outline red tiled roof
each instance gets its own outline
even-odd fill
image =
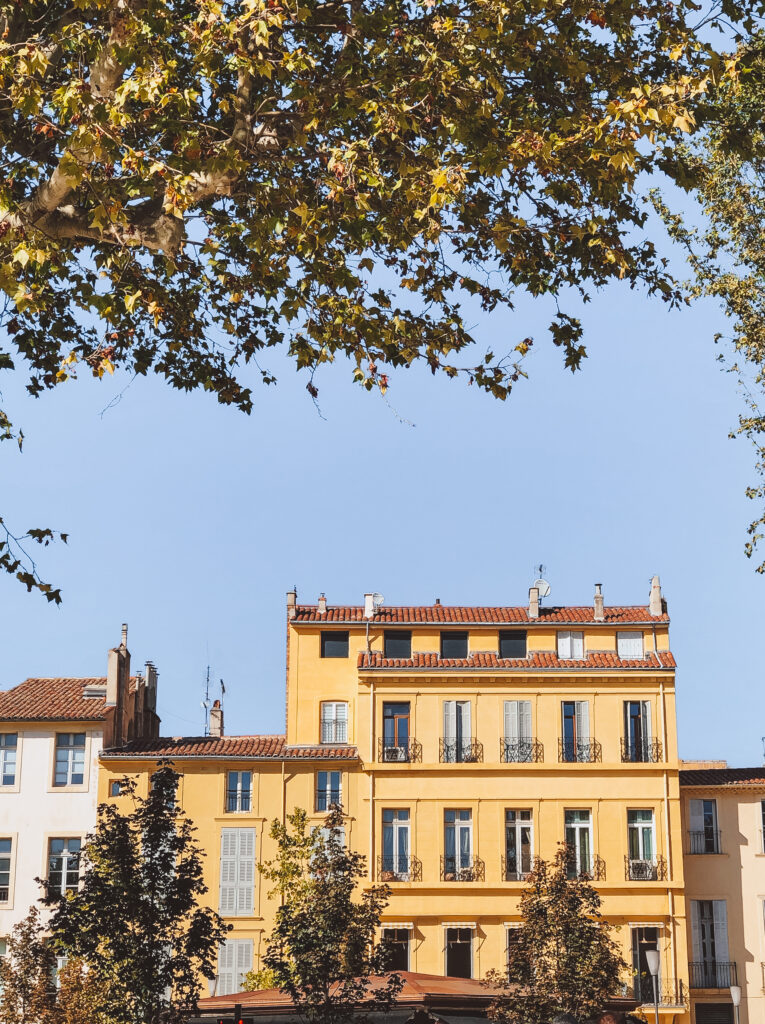
[[[559,669],[563,670],[610,669],[628,670],[643,669],[674,669],[676,665],[673,655],[669,652],[647,653],[645,657],[638,659],[622,659],[612,652],[591,652],[583,659],[560,659],[554,652],[535,652],[526,658],[500,658],[496,652],[476,652],[464,659],[441,658],[438,653],[415,653],[410,659],[394,658],[385,658],[381,652],[361,652],[358,657],[358,669],[363,670],[387,669],[402,670],[441,670],[450,669],[473,670],[520,670],[529,671]]]
[[[17,686],[7,691],[0,691],[0,720],[97,721],[103,720],[112,712],[112,708],[106,708],[105,697],[84,697],[84,690],[88,687],[104,687],[107,680],[103,677],[73,678],[68,677],[50,678],[29,678]]]
[[[540,606],[539,619],[529,620],[527,607],[480,607],[448,606],[439,604],[428,606],[381,606],[371,621],[375,625],[398,624],[450,623],[485,625],[566,623],[595,623],[593,606]],[[317,605],[297,605],[291,623],[366,623],[362,606],[328,606],[326,612],[320,613]],[[604,609],[604,625],[670,622],[667,612],[652,617],[647,606],[611,606]]]
[[[759,788],[765,787],[765,767],[755,767],[751,768],[732,768],[680,770],[679,776],[680,786],[703,786],[707,787],[728,786],[751,786]]]
[[[104,751],[102,758],[202,758],[302,760],[324,759],[353,760],[358,758],[357,748],[347,745],[323,745],[307,746],[287,745],[284,735],[265,735],[237,736],[233,735],[220,737],[209,736],[162,738],[133,741],[122,747]]]

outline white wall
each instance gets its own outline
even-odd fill
[[[40,888],[33,879],[47,876],[47,850],[49,838],[84,836],[94,828],[96,817],[98,757],[103,744],[103,727],[72,722],[68,723],[50,723],[18,727],[19,744],[17,758],[17,792],[10,792],[0,785],[0,837],[14,838],[14,859],[11,872],[11,903],[0,905],[0,937],[9,936],[14,924],[26,916],[29,908],[40,896]],[[53,788],[54,745],[56,732],[86,732],[86,776],[82,787]],[[3,732],[14,732],[13,723],[3,722]]]

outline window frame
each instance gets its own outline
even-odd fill
[[[85,792],[89,789],[90,777],[90,732],[86,730],[55,730],[51,746],[51,759],[48,792]],[[71,770],[72,760],[71,755],[67,760],[67,782],[62,784],[56,784],[57,752],[60,748],[72,753],[79,750],[83,750],[83,760],[82,783],[70,782],[72,774]],[[84,745],[70,745],[66,747],[59,747],[59,737],[66,736],[80,736],[84,737]]]
[[[455,924],[456,925],[443,926],[444,930],[444,975],[448,977],[449,953],[449,932],[459,932],[466,931],[470,934],[468,942],[470,951],[470,971],[469,978],[473,979],[475,967],[474,930],[471,926],[462,926]],[[458,937],[454,942],[462,942]]]
[[[65,844],[61,855],[63,863],[61,871],[62,879],[62,884],[55,889],[56,895],[64,895],[69,891],[75,892],[79,889],[82,871],[82,855],[84,847],[84,836],[80,833],[63,833],[59,832],[45,835],[45,845],[46,855],[44,876],[50,885],[52,851],[50,845],[54,842],[61,842]],[[66,883],[68,856],[68,844],[74,841],[80,844],[77,854],[77,868],[78,878],[76,887],[70,886]]]
[[[566,846],[573,845],[575,855],[576,873],[575,877],[584,874],[592,875],[595,860],[594,851],[593,815],[592,808],[576,807],[566,807],[564,811],[564,841]],[[580,862],[580,855],[579,832],[588,832],[588,847],[589,863],[583,871]],[[566,822],[566,816],[573,813],[588,813],[588,822]],[[578,834],[574,844],[569,844],[566,833],[570,827]]]
[[[412,813],[410,808],[396,807],[382,807],[380,820],[381,828],[380,840],[381,844],[381,859],[383,866],[383,871],[390,871],[397,876],[397,880],[407,880],[412,868]],[[392,852],[390,869],[385,867],[386,830],[390,831]],[[405,861],[402,868],[400,849],[400,835],[403,831],[406,835],[406,845]],[[390,821],[386,821],[386,815],[391,815]],[[406,875],[406,879],[399,877]]]
[[[252,788],[253,774],[252,769],[232,769],[226,771],[225,782],[225,790],[224,813],[228,814],[237,813],[241,814],[253,812]],[[245,775],[249,776],[249,785],[246,790],[242,785],[242,779]],[[237,782],[236,787],[232,789],[231,776],[237,776]],[[247,807],[241,806],[246,792],[248,803]],[[230,806],[232,793],[234,794],[236,806]]]
[[[344,659],[349,657],[349,630],[322,630],[320,636],[320,658],[325,659]],[[327,643],[339,644],[344,637],[344,653],[327,653]]]
[[[520,880],[533,870],[534,856],[534,821],[533,808],[525,807],[506,807],[504,814],[504,850],[505,864],[504,881],[509,880],[509,865],[508,840],[510,832],[514,832],[516,851],[516,864],[521,860],[521,866],[516,868],[515,876],[516,880]],[[525,871],[522,865],[522,832],[526,827],[529,831],[529,867]],[[528,814],[529,818],[522,818],[516,817],[512,822],[508,821],[508,814]]]
[[[644,807],[627,807],[627,853],[630,861],[643,861],[655,867],[658,862],[656,823],[656,814],[654,808]],[[649,823],[637,821],[630,823],[630,815],[640,813],[650,813],[650,827],[652,856],[645,857],[644,838],[644,833]],[[640,856],[632,858],[632,833],[637,833]]]
[[[13,909],[14,905],[16,860],[18,848],[18,833],[13,833],[5,832],[0,835],[0,840],[6,841],[10,841],[10,849],[8,857],[8,895],[5,901],[0,900],[0,909],[7,910]],[[0,855],[5,860],[5,850]]]
[[[383,658],[388,658],[408,660],[412,657],[412,629],[393,629],[383,629]],[[396,641],[403,641],[407,640],[407,648],[406,653],[396,653],[392,648]]]
[[[406,947],[406,966],[402,968],[393,966],[392,963],[388,965],[388,971],[410,971],[411,957],[412,928],[392,927],[383,922],[380,926],[380,942],[393,946],[398,945]],[[405,943],[400,938],[386,939],[386,932],[401,933],[405,932],[407,937]]]
[[[319,741],[321,745],[345,744],[349,743],[349,702],[340,700],[322,700],[320,703],[320,739]],[[325,724],[331,727],[334,734],[332,738],[324,739],[324,728]],[[345,739],[337,739],[338,727],[344,722],[345,728]],[[334,712],[332,718],[325,719],[324,709],[329,707],[333,708]],[[337,709],[341,707],[345,709],[345,715],[344,719],[337,716]]]
[[[584,645],[584,631],[580,630],[557,630],[556,643],[557,657],[561,660],[584,660],[586,656]],[[569,646],[569,653],[564,653],[562,649],[562,642],[565,638],[568,642]],[[577,639],[581,645],[579,653],[575,653],[574,643]]]
[[[457,807],[443,809],[443,839],[444,863],[449,855],[447,851],[447,833],[450,825],[454,836],[454,874],[458,876],[459,872],[472,870],[476,859],[475,854],[473,822],[473,808]],[[462,852],[461,834],[465,830],[469,837],[469,852],[467,865],[462,862]],[[449,814],[456,815],[451,821],[446,820]],[[468,815],[468,817],[457,817],[457,815]]]
[[[339,807],[342,808],[343,792],[343,786],[342,771],[338,769],[318,769],[315,774],[314,787],[314,809],[316,813],[328,813],[334,803]],[[338,780],[337,790],[332,787],[332,776],[337,774]],[[323,793],[325,800],[325,807],[319,806],[320,802],[320,793]],[[320,776],[326,775],[325,784],[322,790],[320,784]],[[333,793],[337,793],[338,798],[335,802],[331,798]]]
[[[15,745],[12,749],[4,744],[0,745],[0,793],[15,793],[19,792],[20,786],[20,774],[22,739],[22,734],[17,730],[5,729],[0,732],[0,741],[7,736],[16,736],[16,741]],[[3,784],[5,759],[4,751],[14,750],[14,770],[13,783]]]
[[[441,659],[449,659],[462,660],[467,659],[469,652],[469,630],[440,630],[440,639],[439,655]],[[445,640],[447,645],[451,642],[460,642],[459,653],[445,653]],[[464,649],[462,644],[464,640]]]
[[[528,631],[525,629],[502,629],[498,631],[498,657],[504,659],[526,659],[528,656]],[[503,653],[503,644],[510,642],[522,637],[523,641],[523,653]]]
[[[639,630],[616,630],[616,647],[617,657],[621,660],[642,660],[645,656],[645,637],[643,631]],[[640,642],[640,653],[628,653],[620,648],[620,642],[625,640],[639,638]]]

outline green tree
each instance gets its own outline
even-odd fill
[[[674,304],[680,298],[646,224],[638,177],[663,163],[668,145],[693,127],[692,104],[721,66],[695,33],[696,3],[659,0],[527,0],[237,0],[0,0],[0,287],[6,296],[0,315],[5,334],[0,369],[23,368],[34,396],[77,373],[161,374],[175,388],[209,390],[223,403],[251,410],[254,384],[275,381],[265,361],[276,346],[286,350],[316,396],[315,370],[337,358],[346,359],[358,384],[385,392],[391,371],[420,364],[451,378],[461,376],[503,400],[523,372],[523,358],[532,342],[528,325],[517,324],[507,341],[469,354],[478,309],[512,308],[518,292],[549,299],[549,333],[573,371],[585,357],[580,321],[560,305],[571,292],[583,295],[614,280],[640,286]],[[11,535],[5,568],[58,601]],[[762,0],[726,0],[721,6],[727,20],[751,16]],[[7,417],[0,424],[6,437],[19,436]]]
[[[490,1018],[500,1024],[548,1024],[559,1013],[569,1014],[580,1024],[597,1019],[607,1000],[619,992],[628,968],[612,936],[613,928],[600,915],[600,895],[585,876],[569,878],[569,852],[562,847],[551,864],[538,858],[520,897],[521,926],[513,931],[513,941],[509,944],[507,972],[492,971],[487,980],[503,990],[490,1008]]]
[[[260,866],[263,875],[275,885],[269,896],[281,898],[273,929],[262,962],[277,986],[290,995],[300,1016],[311,1024],[344,1024],[367,1020],[369,1012],[388,1012],[402,986],[398,974],[374,980],[385,972],[389,951],[375,941],[381,915],[391,893],[387,886],[366,886],[358,893],[359,884],[365,876],[365,856],[344,846],[343,814],[335,808],[326,817],[323,830],[309,827],[305,811],[297,809],[287,819],[287,825],[273,821],[270,834],[278,846],[277,858]]]
[[[200,978],[215,975],[218,947],[228,930],[216,912],[198,903],[207,890],[202,878],[202,851],[194,837],[195,828],[177,804],[175,796],[180,775],[164,760],[152,777],[152,788],[147,798],[136,797],[134,780],[124,779],[122,802],[133,806],[125,813],[112,804],[100,804],[96,828],[84,847],[84,871],[79,891],[62,895],[48,890],[45,902],[54,909],[48,927],[53,948],[60,954],[83,961],[94,984],[102,985],[107,995],[104,1010],[112,1024],[154,1024],[179,1020],[195,1007],[200,991]]]
[[[39,908],[32,907],[27,916],[14,927],[7,941],[6,955],[0,958],[0,1020],[5,1024],[28,1024],[31,1020],[41,1024],[55,1024],[56,993],[53,981],[56,967],[56,953],[46,941]]]

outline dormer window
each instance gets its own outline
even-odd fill
[[[384,630],[384,658],[396,658],[407,659],[411,658],[411,630]]]
[[[465,659],[468,655],[468,631],[464,630],[454,631],[442,631],[440,635],[440,658],[459,659]]]
[[[527,654],[527,635],[526,630],[503,630],[499,632],[499,658],[526,658]]]
[[[557,638],[558,657],[562,659],[579,660],[584,658],[583,631],[558,631]]]
[[[349,631],[322,631],[321,636],[321,658],[347,658],[349,654]]]
[[[639,631],[618,631],[616,635],[617,639],[617,651],[619,658],[627,660],[630,659],[640,659],[644,657],[643,648],[643,634]]]

